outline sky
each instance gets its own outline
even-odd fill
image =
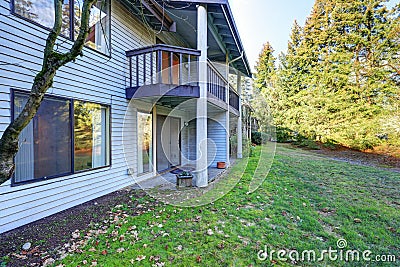
[[[251,68],[254,71],[257,60],[264,44],[269,41],[275,51],[274,55],[277,57],[281,52],[286,52],[288,42],[294,20],[297,20],[300,26],[304,26],[306,18],[310,15],[315,0],[229,0],[230,6]],[[390,8],[394,7],[398,0],[390,0],[387,6]]]
[[[253,70],[264,43],[270,42],[275,51],[275,57],[282,51],[285,52],[294,20],[297,20],[300,25],[303,26],[307,17],[311,12],[315,0],[229,0],[229,2],[235,21],[237,27],[250,65]]]

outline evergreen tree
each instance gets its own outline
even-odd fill
[[[302,28],[295,22],[293,26],[287,52],[279,57],[281,63],[277,71],[274,66],[275,59],[268,54],[273,52],[269,45],[263,49],[257,67],[256,86],[265,93],[268,102],[271,106],[275,124],[279,127],[288,128],[308,138],[324,142],[331,141],[347,146],[359,149],[371,148],[384,144],[400,145],[399,113],[400,93],[399,85],[400,77],[400,42],[399,3],[390,11],[386,6],[386,0],[356,0],[352,1],[334,0],[316,0],[311,14]]]
[[[272,84],[275,75],[276,69],[275,65],[276,59],[273,54],[274,50],[268,41],[266,44],[264,44],[263,48],[259,56],[259,59],[257,63],[256,70],[256,77],[255,84],[258,89],[266,88],[268,86]]]
[[[256,68],[257,73],[256,74],[254,86],[256,97],[252,103],[255,110],[255,114],[259,121],[261,125],[261,129],[265,131],[272,124],[270,108],[265,101],[269,104],[273,103],[277,103],[277,97],[280,97],[275,90],[274,86],[276,77],[276,59],[273,54],[274,50],[268,41],[263,47],[259,57]],[[273,110],[277,110],[276,106]]]

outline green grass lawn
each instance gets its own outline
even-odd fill
[[[245,173],[239,182],[227,195],[211,204],[193,208],[182,208],[162,204],[149,197],[139,200],[138,208],[144,211],[140,216],[124,216],[126,210],[132,208],[123,203],[110,213],[110,220],[94,225],[90,231],[82,232],[80,237],[75,239],[75,244],[81,244],[80,248],[73,247],[74,253],[61,261],[64,266],[151,266],[269,266],[273,265],[342,266],[391,266],[400,265],[400,226],[399,193],[400,189],[399,174],[392,171],[331,160],[318,156],[306,151],[278,145],[273,165],[263,184],[255,192],[248,194],[250,181],[259,160],[263,163],[266,159],[260,158],[260,147],[256,151],[255,156],[249,159]],[[275,253],[271,259],[260,260],[257,256],[260,250],[296,250],[301,254],[305,250],[314,250],[318,258],[321,250],[337,249],[337,239],[345,239],[348,246],[342,250],[370,250],[372,254],[367,256],[374,259],[377,254],[385,255],[392,254],[397,256],[396,263],[330,261],[327,256],[323,262],[291,261],[280,260]],[[243,167],[240,162],[231,171],[230,176],[235,176]]]

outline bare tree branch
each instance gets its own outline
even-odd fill
[[[81,25],[78,36],[69,51],[65,53],[56,52],[54,48],[58,37],[60,35],[62,23],[62,0],[54,0],[55,10],[55,18],[54,25],[47,38],[44,53],[41,71],[35,76],[28,99],[21,113],[12,121],[3,134],[0,140],[0,184],[10,179],[15,169],[14,158],[18,150],[18,141],[20,133],[29,123],[36,114],[46,92],[52,86],[54,77],[58,69],[68,63],[76,59],[79,55],[83,56],[82,51],[90,29],[89,26],[90,11],[92,6],[96,0],[85,0],[82,9]]]

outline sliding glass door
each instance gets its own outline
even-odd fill
[[[137,126],[138,132],[138,173],[139,175],[148,173],[153,171],[152,170],[152,114],[139,112],[138,112],[138,128]]]

